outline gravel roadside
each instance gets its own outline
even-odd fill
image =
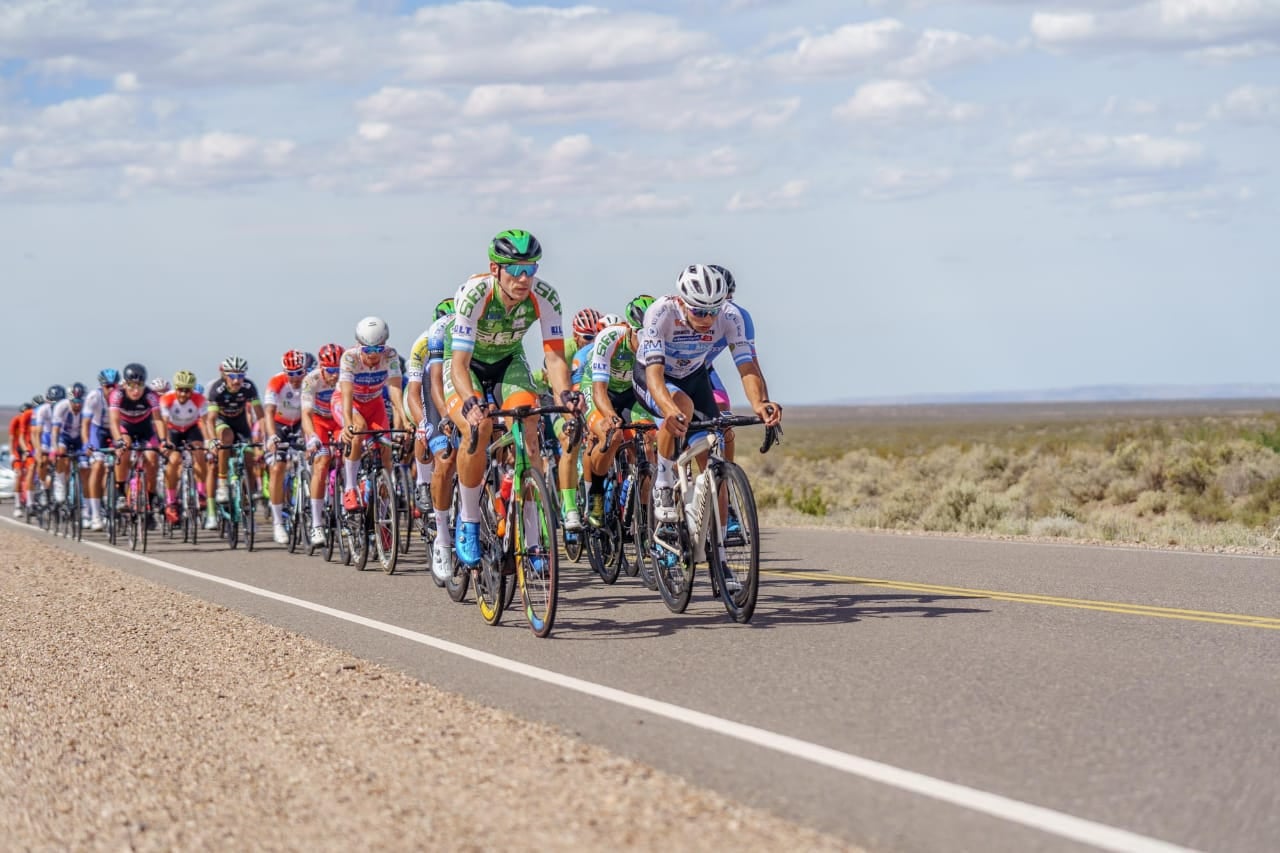
[[[474,850],[512,848],[690,850],[848,850],[848,845],[567,736],[548,726],[526,722],[294,634],[58,549],[20,533],[0,530],[0,832],[10,850],[225,850]]]

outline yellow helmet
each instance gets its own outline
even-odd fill
[[[173,377],[172,383],[175,390],[193,390],[197,382],[197,378],[193,372],[186,370],[179,370]]]

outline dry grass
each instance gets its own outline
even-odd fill
[[[1235,547],[1278,550],[1273,534],[1280,522],[1280,414],[1263,407],[1232,409],[1221,404],[1204,412],[1125,412],[1124,407],[1062,408],[1033,415],[995,406],[985,420],[979,406],[949,420],[942,406],[880,420],[853,416],[846,410],[788,420],[784,444],[761,457],[746,438],[738,457],[750,476],[766,522],[800,521],[836,526],[1065,538],[1206,548]]]

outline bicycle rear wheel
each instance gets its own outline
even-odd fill
[[[676,500],[678,519],[675,523],[655,525],[653,552],[655,556],[655,575],[659,592],[669,610],[674,613],[683,613],[687,607],[691,597],[694,571],[693,551],[684,516],[683,497],[678,495]]]
[[[720,468],[719,479],[727,495],[728,519],[720,519],[719,501],[713,503],[713,511],[716,517],[712,532],[713,544],[723,546],[709,548],[708,555],[713,575],[717,581],[719,593],[728,614],[735,621],[741,623],[750,622],[758,599],[759,575],[759,535],[757,513],[752,490],[745,472],[733,462],[724,462]],[[719,532],[723,528],[727,531],[722,540]]]
[[[496,625],[501,618],[507,602],[507,578],[505,572],[506,555],[504,538],[499,538],[496,532],[497,518],[494,509],[492,488],[486,484],[481,499],[481,519],[479,523],[479,535],[482,556],[479,566],[471,572],[478,606],[483,619],[490,625]]]
[[[601,528],[593,528],[587,523],[584,529],[589,562],[592,568],[606,585],[613,585],[618,579],[620,568],[621,531],[616,504],[616,489],[607,481],[605,498],[604,519]],[[605,475],[608,479],[613,477],[611,472]]]
[[[109,544],[115,546],[117,541],[117,524],[119,519],[116,507],[118,496],[114,468],[108,468],[105,475],[106,486],[103,510],[104,519]]]
[[[71,522],[71,535],[78,541],[82,540],[83,528],[83,514],[84,510],[82,490],[82,481],[77,462],[73,462],[73,468],[68,478],[68,498],[67,503],[71,510],[72,515]]]
[[[534,635],[541,638],[548,637],[554,627],[558,598],[558,550],[556,540],[556,521],[555,508],[542,473],[531,467],[525,472],[519,499],[512,509],[513,515],[508,521],[516,524],[515,546],[516,564],[525,614]],[[537,511],[527,511],[525,507],[534,507]]]
[[[630,500],[633,507],[631,515],[631,529],[638,574],[643,585],[651,591],[656,591],[656,560],[653,537],[654,523],[652,509],[652,475],[647,472],[637,473]]]

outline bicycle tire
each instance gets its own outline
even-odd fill
[[[410,476],[408,467],[403,464],[396,464],[393,469],[393,483],[395,490],[397,512],[399,516],[399,526],[398,530],[401,535],[396,542],[400,552],[406,554],[410,552],[415,532],[415,516],[421,518],[426,516],[416,515],[416,505],[415,500],[416,480]]]
[[[385,469],[380,469],[375,476],[370,495],[371,532],[381,568],[388,575],[394,574],[397,566],[399,551],[399,528],[400,512],[397,502],[395,487],[392,477]]]
[[[672,524],[663,526],[653,525],[654,545],[651,551],[655,554],[654,567],[658,590],[667,608],[674,613],[682,613],[687,609],[692,593],[694,567],[692,549],[684,515],[683,497],[677,494],[676,505],[678,520]],[[682,556],[678,557],[657,543],[665,534],[675,539],[668,543],[677,546]]]
[[[652,484],[652,474],[647,471],[636,473],[636,481],[632,490],[632,500],[634,507],[632,514],[632,534],[637,562],[637,574],[642,584],[651,591],[657,591],[656,572],[656,559],[653,549],[653,531],[654,527],[651,498]]]
[[[182,490],[184,531],[184,541],[194,545],[198,544],[198,537],[201,524],[201,513],[198,490],[195,478],[194,470],[184,467],[183,474]]]
[[[577,531],[565,531],[564,540],[565,555],[574,563],[580,563],[586,546],[587,530],[585,526]],[[585,482],[580,476],[577,487],[577,500],[580,511],[587,504],[587,487]],[[562,509],[557,498],[557,519],[562,518]]]
[[[612,585],[616,583],[621,568],[618,561],[620,544],[620,539],[616,530],[616,518],[611,518],[606,510],[604,524],[599,528],[584,528],[589,565],[606,585]]]
[[[117,515],[116,511],[117,493],[117,488],[114,471],[114,467],[106,469],[105,476],[106,486],[105,493],[106,497],[103,509],[103,516],[109,544],[115,546],[117,542]]]
[[[514,541],[519,587],[526,618],[534,635],[540,638],[549,637],[554,627],[558,601],[558,573],[559,553],[556,541],[556,511],[542,473],[533,467],[524,472],[519,499],[512,509],[514,516],[508,520],[516,524]],[[536,531],[528,530],[527,514],[524,510],[526,503],[537,506]],[[530,545],[530,533],[536,533],[537,545]]]
[[[68,504],[71,508],[72,513],[71,522],[71,528],[73,536],[76,541],[81,541],[83,533],[83,508],[82,481],[77,462],[73,462],[73,469],[68,477]]]
[[[493,490],[486,482],[481,498],[481,519],[479,523],[479,536],[481,548],[481,563],[471,572],[478,607],[485,622],[490,625],[496,625],[500,620],[507,601],[506,591],[507,583],[505,568],[506,556],[503,538],[498,537],[496,531],[497,520],[493,500]]]
[[[452,601],[460,603],[464,600],[470,583],[470,571],[458,560],[455,549],[451,548],[451,562],[452,570],[444,585],[447,593]],[[456,519],[460,516],[460,490],[455,476],[453,484],[452,495],[450,507],[450,526],[452,535],[456,537],[457,525]]]
[[[371,510],[368,505],[363,505],[355,512],[347,513],[347,528],[352,555],[353,564],[358,571],[363,571],[367,569],[370,546],[370,520]],[[357,479],[357,491],[364,492],[359,480]]]
[[[246,551],[253,552],[256,538],[256,523],[252,484],[247,472],[243,472],[239,479],[239,487],[240,501],[238,509],[241,517],[241,525]]]
[[[728,493],[727,498],[730,509],[736,513],[740,532],[725,537],[724,542],[719,541],[720,520],[718,502],[712,505],[718,522],[712,527],[718,545],[723,543],[726,560],[722,565],[717,551],[708,551],[714,561],[712,566],[719,588],[719,594],[729,616],[736,622],[745,624],[751,620],[758,600],[759,578],[759,535],[757,511],[752,490],[746,473],[734,463],[725,461],[720,467],[719,479]],[[731,577],[740,588],[731,590],[732,583],[726,584],[726,577]]]

